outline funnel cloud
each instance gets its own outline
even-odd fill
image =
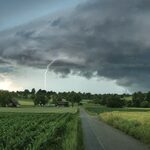
[[[54,60],[50,62],[47,66],[44,76],[44,89],[47,90],[47,74],[51,66],[56,60]]]

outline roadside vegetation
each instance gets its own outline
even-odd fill
[[[68,130],[66,131],[65,136],[63,143],[63,149],[66,150],[84,150],[83,137],[82,128],[81,121],[79,117],[79,116],[76,115],[71,122],[70,121],[67,125]]]
[[[143,143],[150,144],[150,108],[132,108],[134,107],[126,108],[128,107],[122,108],[111,108],[104,106],[96,104],[85,104],[84,107],[88,113],[95,115],[99,115],[100,120],[101,120],[116,128],[121,130],[126,133],[143,142]]]
[[[117,111],[113,111],[113,112],[100,113],[100,119],[116,128],[121,130],[126,133],[140,140],[145,143],[150,144],[150,111],[146,112],[126,112],[122,111],[122,112]]]

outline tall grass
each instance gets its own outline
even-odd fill
[[[81,121],[78,114],[75,114],[74,117],[70,123],[68,123],[67,128],[67,129],[63,143],[63,150],[84,150],[83,137],[81,123]]]
[[[145,143],[150,144],[150,112],[105,112],[100,114],[100,119],[116,128],[117,128],[130,135],[140,140]]]

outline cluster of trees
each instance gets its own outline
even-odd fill
[[[32,95],[33,101],[34,101],[34,105],[38,105],[43,106],[47,104],[48,102],[48,98],[47,94],[45,90],[39,90],[36,94]]]
[[[137,92],[131,95],[127,94],[117,95],[119,94],[110,94],[96,95],[92,98],[94,99],[90,101],[97,104],[105,105],[109,107],[143,107],[147,108],[150,107],[150,92],[147,93]],[[128,99],[129,98],[131,99]]]
[[[0,106],[4,107],[8,106],[11,100],[12,100],[12,96],[10,92],[6,91],[0,91]]]
[[[120,107],[124,107],[125,105],[125,100],[123,98],[122,99],[120,95],[114,94],[104,94],[102,95],[95,95],[94,99],[90,101],[92,103],[104,105],[108,107],[117,107],[115,108]]]
[[[35,89],[32,89],[31,92],[29,90],[19,91],[16,92],[16,97],[26,98],[30,98],[33,99],[34,104],[37,105],[43,106],[49,103],[50,100],[51,102],[51,103],[56,105],[60,102],[64,100],[70,102],[73,107],[76,102],[79,105],[82,99],[81,94],[82,93],[78,93],[71,91],[73,92],[61,92],[57,93],[52,91],[41,90],[41,89],[36,92]]]
[[[150,92],[146,93],[139,92],[135,93],[134,93],[132,97],[132,100],[129,104],[129,106],[140,107],[150,107]]]

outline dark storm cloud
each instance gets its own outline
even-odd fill
[[[9,63],[7,61],[2,59],[1,57],[0,59],[0,65],[4,65]]]
[[[92,1],[88,0],[79,5],[72,12],[61,14],[54,16],[47,17],[41,21],[38,21],[12,30],[4,33],[0,40],[0,54],[3,59],[14,61],[23,65],[41,68],[45,68],[48,63],[52,60],[57,59],[56,63],[52,67],[55,72],[65,75],[72,73],[84,76],[89,78],[94,75],[101,76],[116,80],[119,85],[123,85],[133,90],[146,90],[150,88],[150,84],[149,80],[150,76],[150,32],[150,23],[149,19],[150,13],[150,2],[146,0],[92,0]],[[67,59],[67,62],[63,61]]]

